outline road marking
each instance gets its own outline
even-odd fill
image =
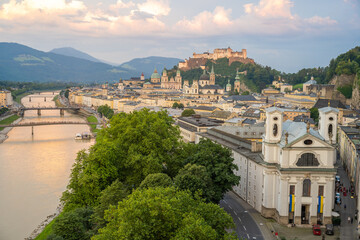
[[[231,210],[233,208],[229,205],[228,205]]]
[[[246,213],[249,211],[244,211]]]
[[[249,240],[250,238],[249,234],[248,233],[247,236]]]
[[[237,217],[237,214],[234,210],[234,212]]]
[[[239,221],[241,221],[240,217],[238,217]]]
[[[246,228],[243,224],[243,228],[245,229],[246,232]]]
[[[223,202],[227,204],[227,201],[226,200],[222,200],[225,201]]]

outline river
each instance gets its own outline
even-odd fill
[[[34,229],[49,215],[53,214],[59,204],[59,199],[62,193],[66,188],[73,163],[77,152],[82,149],[87,149],[92,145],[94,141],[79,141],[74,139],[76,133],[86,132],[90,131],[88,125],[51,125],[47,126],[38,126],[34,127],[34,135],[31,134],[31,127],[23,127],[13,128],[8,134],[9,138],[4,143],[0,144],[0,240],[19,240],[29,236]],[[61,118],[59,110],[43,110],[39,118],[36,111],[26,111],[23,122],[28,121],[57,121],[61,120],[78,121],[84,121],[84,119],[76,115],[66,112]],[[33,106],[56,106],[52,100],[53,96],[49,96],[50,93],[42,93],[41,97],[33,97],[38,95],[32,95],[22,98],[22,104],[28,107]],[[44,102],[44,96],[48,96],[46,102]],[[32,97],[31,102],[29,102],[29,97]]]

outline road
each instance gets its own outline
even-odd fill
[[[347,193],[347,196],[343,196],[341,193],[342,203],[340,206],[335,205],[335,211],[339,211],[340,213],[341,218],[340,237],[341,240],[350,240],[357,239],[356,232],[357,222],[354,218],[355,213],[356,209],[356,205],[355,198],[351,198],[349,193]],[[340,166],[337,173],[340,177],[340,180],[344,187],[345,186],[347,190],[348,189],[350,188],[350,182],[347,175],[342,166]],[[353,218],[353,223],[348,223],[348,217]],[[345,210],[344,205],[346,205],[346,209]]]
[[[220,202],[220,206],[224,208],[224,210],[228,212],[232,217],[236,226],[235,230],[238,237],[240,239],[244,238],[250,240],[250,239],[263,240],[265,239],[262,234],[257,224],[252,217],[246,208],[242,204],[240,199],[233,193],[229,191]]]

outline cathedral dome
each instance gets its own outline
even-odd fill
[[[200,76],[199,80],[209,80],[210,79],[209,75],[206,74],[205,70],[204,70],[202,75]]]
[[[158,73],[156,69],[155,69],[153,74],[151,75],[151,79],[155,79],[160,78],[160,74]]]

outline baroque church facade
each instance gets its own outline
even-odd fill
[[[334,198],[336,167],[334,166],[336,161],[336,150],[334,144],[336,144],[338,109],[327,107],[319,109],[319,129],[315,130],[303,122],[284,121],[284,110],[276,107],[266,108],[266,117],[262,142],[254,141],[250,142],[239,137],[242,128],[236,127],[230,132],[222,134],[221,131],[212,131],[197,134],[197,142],[202,138],[207,138],[230,149],[234,158],[234,162],[238,167],[234,174],[241,176],[239,184],[233,187],[234,192],[262,215],[267,218],[272,218],[284,225],[293,224],[311,227],[312,224],[326,224],[331,223],[332,210],[334,206]],[[250,128],[247,136],[254,131]]]
[[[210,73],[210,75],[206,73],[206,70],[204,70],[202,75],[200,76],[199,80],[194,80],[192,84],[190,85],[188,80],[184,81],[183,89],[183,93],[185,96],[189,96],[197,98],[202,98],[214,100],[219,100],[223,95],[225,91],[223,88],[218,85],[215,84],[215,76],[214,67],[212,67],[212,69]]]

